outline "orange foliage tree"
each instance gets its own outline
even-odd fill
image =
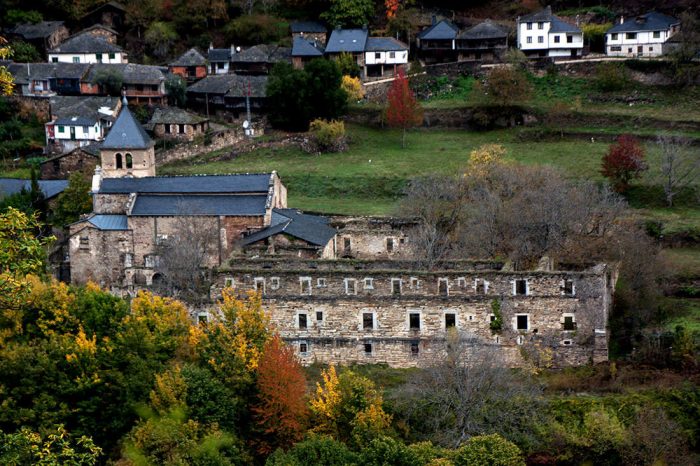
[[[405,147],[405,138],[407,129],[421,124],[423,119],[423,112],[422,108],[416,99],[414,92],[410,89],[407,77],[402,69],[399,69],[396,77],[392,83],[391,87],[388,92],[387,99],[386,118],[389,126],[402,129],[402,147]]]
[[[308,416],[308,410],[305,393],[306,387],[306,381],[300,364],[296,358],[292,347],[284,344],[279,335],[275,335],[265,343],[262,356],[257,367],[257,379],[258,401],[253,410],[257,425],[262,431],[258,441],[258,452],[262,455],[268,455],[280,447],[285,449],[300,441],[303,436]]]

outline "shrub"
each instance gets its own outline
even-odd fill
[[[359,78],[361,70],[355,59],[352,54],[345,52],[341,53],[336,61],[336,64],[342,75],[347,75],[354,78]]]
[[[497,434],[473,436],[464,446],[457,451],[454,461],[455,466],[525,466],[521,451],[516,445]]]
[[[603,53],[605,52],[605,32],[612,27],[612,23],[605,23],[603,24],[587,24],[582,26],[584,37],[588,39],[591,51]]]
[[[618,63],[600,63],[596,69],[595,84],[598,89],[603,92],[609,92],[622,90],[627,86],[629,79],[625,68]]]
[[[341,87],[346,92],[348,96],[348,100],[351,102],[362,100],[364,97],[364,90],[362,86],[361,82],[359,78],[347,75],[343,75]]]
[[[528,100],[532,91],[532,86],[527,77],[526,73],[511,67],[498,67],[491,70],[484,81],[477,83],[474,88],[477,96],[486,100],[486,102],[499,106],[507,106],[523,102]]]
[[[629,182],[633,179],[641,177],[642,172],[649,168],[645,161],[645,152],[639,141],[633,135],[620,135],[616,143],[610,146],[608,151],[604,156],[602,162],[601,174],[609,179],[616,192],[625,192],[629,187]]]

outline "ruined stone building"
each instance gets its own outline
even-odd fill
[[[203,321],[210,318],[224,287],[242,295],[252,290],[259,292],[277,330],[295,348],[303,363],[385,363],[398,367],[421,366],[436,361],[455,334],[472,345],[491,347],[514,367],[528,361],[563,366],[607,360],[608,350],[607,323],[617,271],[603,264],[557,268],[545,260],[534,270],[513,270],[510,265],[495,261],[446,261],[428,268],[413,260],[412,237],[414,222],[400,219],[309,215],[288,207],[286,189],[277,173],[198,176],[156,176],[152,144],[125,105],[108,138],[92,183],[93,213],[70,226],[70,271],[74,284],[94,280],[118,294],[133,295],[137,290],[153,288],[162,280],[163,244],[184,244],[174,241],[187,234],[183,221],[213,234],[206,241],[201,267],[211,272],[206,306],[193,307],[193,317]]]

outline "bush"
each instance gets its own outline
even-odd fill
[[[484,81],[476,83],[474,89],[477,99],[483,99],[487,102],[497,106],[505,107],[524,102],[528,100],[532,92],[532,85],[529,81],[527,75],[524,71],[509,67],[498,67],[491,70]]]
[[[317,146],[321,152],[341,152],[347,148],[344,122],[340,120],[334,120],[328,121],[320,119],[316,119],[310,123],[310,131]]]
[[[342,75],[346,75],[355,78],[359,78],[361,70],[355,59],[352,54],[346,52],[342,52],[338,57],[338,58],[335,62]]]
[[[236,44],[242,43],[246,44],[277,43],[287,36],[288,24],[283,19],[267,15],[244,15],[230,22],[226,27],[224,31],[229,42]]]
[[[626,88],[629,82],[629,79],[625,67],[618,63],[600,63],[596,69],[595,84],[598,89],[603,92],[607,92],[618,91]]]
[[[516,445],[497,434],[473,436],[466,444],[457,451],[454,461],[455,466],[525,466],[521,451]]]
[[[364,97],[364,90],[362,86],[361,82],[359,78],[347,75],[343,75],[341,87],[347,93],[349,102],[354,102],[362,100]]]

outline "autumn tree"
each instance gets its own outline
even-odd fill
[[[482,177],[486,176],[491,170],[491,169],[504,163],[504,158],[506,154],[506,150],[501,144],[484,144],[470,152],[469,158],[466,171],[466,176]]]
[[[258,453],[267,456],[278,448],[287,449],[302,438],[308,414],[305,394],[306,382],[301,366],[296,357],[293,348],[285,344],[277,334],[265,344],[257,370],[257,378],[256,385],[258,393],[258,401],[252,409],[256,423],[261,432],[258,442]]]
[[[98,460],[102,454],[102,449],[96,445],[91,438],[84,436],[76,438],[66,431],[63,425],[58,425],[43,436],[25,427],[15,433],[4,433],[0,430],[0,463],[7,465],[35,464],[39,465],[73,465],[90,466],[98,464]]]
[[[14,85],[14,79],[5,66],[0,66],[0,96],[5,95],[10,95],[13,93]],[[4,37],[0,36],[0,60],[9,60],[12,56],[12,49],[8,46],[8,42]]]
[[[629,187],[630,181],[641,177],[642,173],[649,168],[645,160],[645,150],[635,136],[627,134],[619,136],[616,143],[611,144],[607,152],[603,157],[602,161],[601,174],[608,178],[614,190],[620,193],[625,192]]]
[[[526,102],[529,98],[532,92],[532,86],[529,81],[525,72],[512,66],[500,66],[492,69],[483,81],[478,81],[474,87],[474,91],[479,99],[485,100],[486,103],[502,107],[509,106]]]
[[[414,92],[410,89],[407,77],[402,69],[400,69],[389,90],[387,96],[386,118],[389,126],[402,129],[402,148],[405,148],[406,142],[406,130],[421,124],[423,120],[423,112],[422,108],[416,99]]]

